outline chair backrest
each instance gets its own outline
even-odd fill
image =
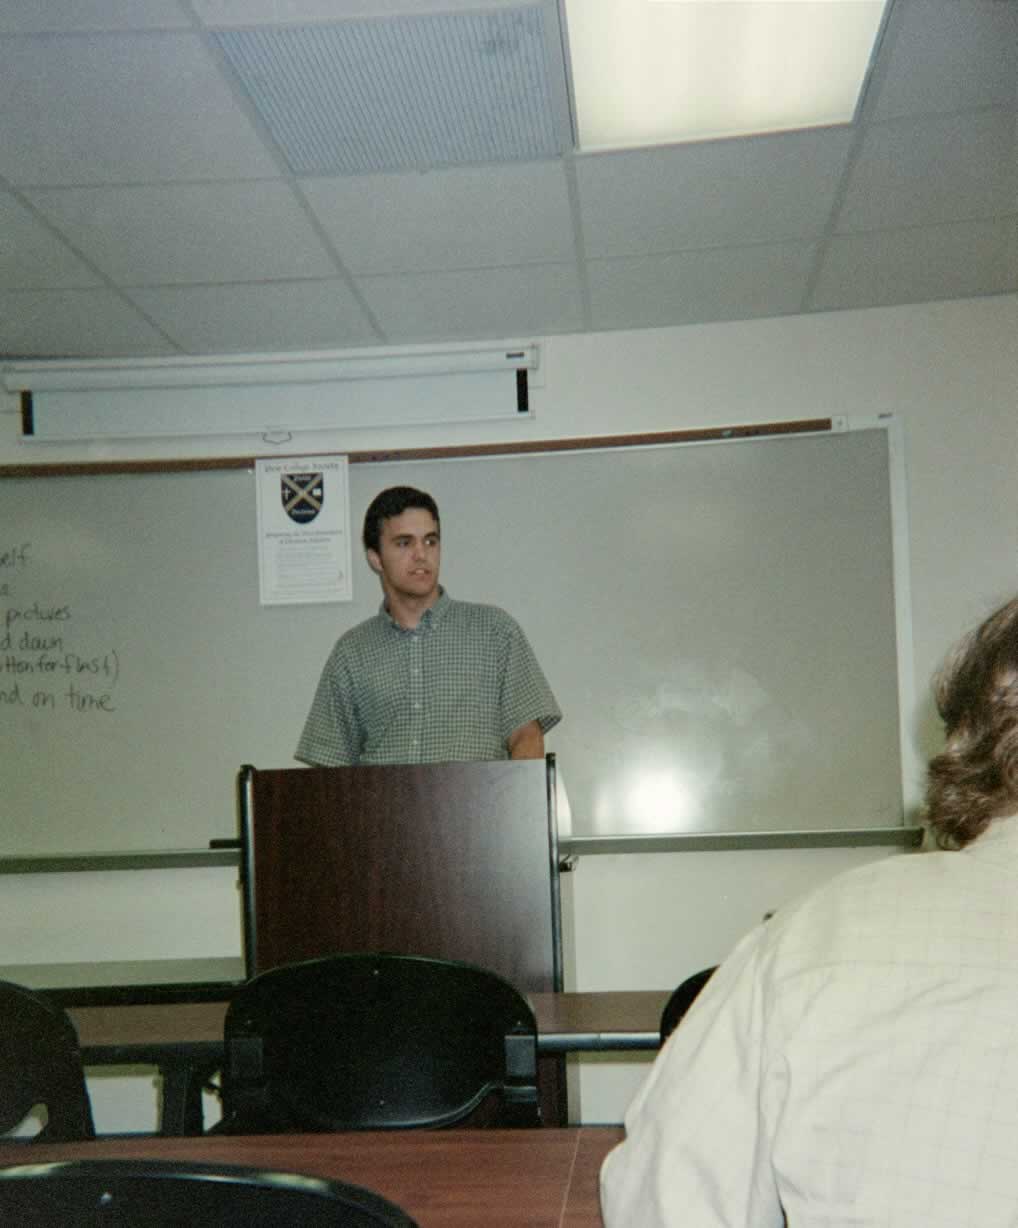
[[[25,1228],[191,1228],[195,1225],[214,1225],[218,1228],[277,1228],[293,1224],[305,1228],[418,1228],[413,1220],[389,1200],[355,1185],[305,1176],[236,1167],[178,1162],[103,1159],[28,1165],[0,1170],[0,1223]]]
[[[232,998],[226,1014],[222,1132],[440,1127],[460,1123],[536,1126],[540,1122],[537,1091],[536,1024],[530,1005],[514,986],[490,971],[469,964],[409,955],[356,953],[336,955],[271,969],[247,982]]]
[[[702,989],[716,970],[716,965],[695,973],[680,983],[670,996],[662,1011],[660,1022],[660,1041],[662,1045],[687,1012]]]
[[[20,1124],[37,1104],[46,1107],[47,1122],[35,1138],[40,1141],[75,1141],[94,1137],[94,1126],[77,1035],[73,1025],[63,1010],[32,990],[7,981],[0,981],[0,1134],[7,1133]]]

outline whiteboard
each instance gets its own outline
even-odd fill
[[[903,821],[892,478],[887,429],[876,427],[685,446],[653,445],[350,464],[352,530],[356,539],[367,502],[387,484],[417,484],[435,495],[442,515],[443,583],[453,597],[502,605],[523,625],[566,715],[548,739],[568,796],[565,834],[598,836],[676,832],[756,832],[899,826]],[[235,778],[241,764],[288,768],[322,665],[337,635],[378,609],[380,589],[357,548],[350,603],[277,607],[259,605],[254,469],[51,476],[0,479],[0,635],[0,760],[4,765],[2,852],[4,856],[193,849],[236,834]]]

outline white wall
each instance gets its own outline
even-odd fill
[[[908,721],[924,758],[937,744],[937,724],[926,696],[929,675],[957,634],[1017,588],[1018,295],[987,299],[694,327],[547,338],[543,342],[544,386],[533,393],[534,422],[351,432],[345,436],[308,436],[284,451],[352,450],[592,435],[834,415],[893,413],[903,421],[908,474],[914,666],[920,701]],[[772,909],[842,868],[886,853],[878,849],[584,857],[567,891],[568,985],[578,988],[669,987],[691,971],[717,961],[738,935]],[[128,957],[236,954],[240,938],[233,903],[223,906],[223,876],[190,875],[184,883],[146,874],[107,875],[90,890],[69,882],[8,878],[0,895],[0,928],[17,945],[4,962],[63,961],[70,950],[115,950],[138,949]],[[147,449],[77,448],[19,444],[16,403],[0,413],[0,463],[151,455],[252,454],[253,442],[162,442]],[[639,1062],[586,1062],[578,1082],[583,1120],[617,1120],[641,1072]]]

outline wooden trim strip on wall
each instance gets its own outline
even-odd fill
[[[802,420],[654,432],[512,442],[315,454],[320,455],[346,455],[350,464],[374,464],[463,458],[542,454],[603,449],[733,441],[742,439],[830,432],[834,425],[831,417]],[[193,458],[9,464],[0,465],[0,478],[47,478],[51,477],[233,470],[253,468],[258,456]],[[286,459],[275,454],[271,454],[274,459]],[[295,458],[306,453],[294,453]]]

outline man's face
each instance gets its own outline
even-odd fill
[[[378,551],[368,550],[367,555],[370,565],[380,577],[385,592],[416,601],[426,601],[437,594],[440,562],[440,546],[439,527],[431,514],[424,509],[410,508],[401,514],[382,521]]]

